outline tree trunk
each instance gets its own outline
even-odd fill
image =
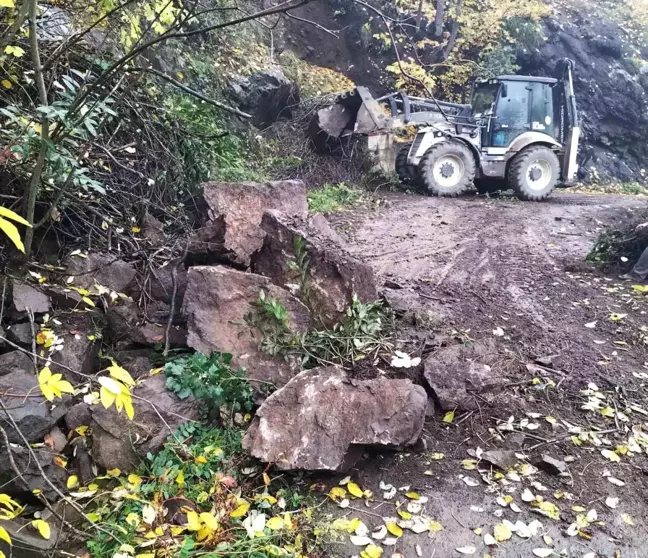
[[[436,0],[436,6],[434,26],[434,34],[435,38],[441,38],[443,32],[443,28],[445,9],[445,0]]]
[[[419,0],[418,10],[417,12],[416,27],[417,31],[419,31],[421,26],[422,17],[423,1],[425,0]]]
[[[458,33],[460,25],[459,19],[461,15],[462,11],[463,0],[458,0],[455,10],[451,33],[446,46],[443,50],[442,56],[442,60],[446,61],[452,50],[453,50]]]

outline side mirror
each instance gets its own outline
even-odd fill
[[[503,98],[507,98],[508,96],[508,88],[506,83],[502,84],[501,97]]]

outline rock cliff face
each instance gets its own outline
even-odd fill
[[[646,105],[646,91],[648,87],[648,63],[642,61],[632,47],[626,27],[604,20],[596,10],[597,3],[592,0],[592,9],[554,9],[554,14],[542,20],[542,34],[546,39],[538,48],[530,49],[519,47],[516,53],[520,74],[552,76],[558,60],[568,56],[576,62],[575,83],[577,100],[581,115],[584,134],[579,157],[581,180],[596,180],[643,181],[642,168],[648,168],[648,113]],[[283,32],[283,48],[290,49],[309,62],[337,70],[345,74],[357,84],[369,87],[375,95],[393,89],[393,78],[383,68],[394,61],[390,49],[379,52],[364,40],[362,27],[370,15],[363,9],[338,0],[310,4],[294,12],[329,29],[339,30],[339,40],[333,39],[322,30],[293,19]]]

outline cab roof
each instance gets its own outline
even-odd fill
[[[557,79],[549,77],[537,76],[530,76],[508,75],[502,75],[495,78],[499,81],[516,81],[533,82],[537,82],[551,84],[555,84],[559,81]]]

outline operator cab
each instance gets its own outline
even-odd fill
[[[558,80],[553,78],[503,75],[496,78],[478,82],[474,85],[471,104],[473,117],[482,123],[482,147],[507,148],[517,137],[526,132],[539,132],[559,141],[560,130],[556,123],[558,119],[554,107],[560,88],[556,87]]]

